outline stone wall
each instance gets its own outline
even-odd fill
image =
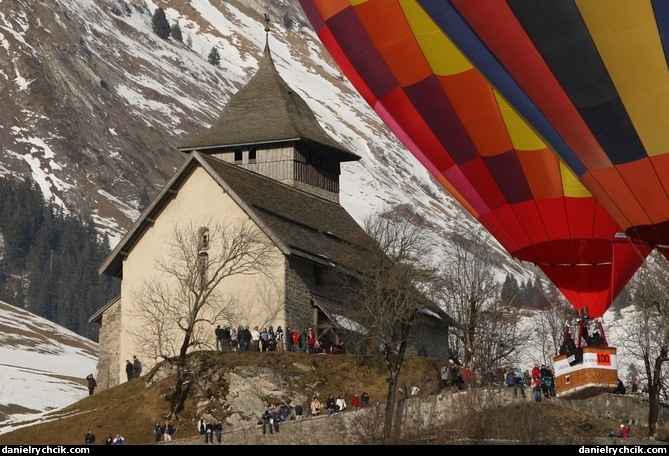
[[[364,429],[369,433],[372,426],[365,426],[361,414],[367,412],[375,413],[376,405],[365,409],[307,418],[282,424],[279,433],[263,435],[261,426],[254,425],[243,429],[225,429],[223,436],[223,445],[272,445],[281,444],[304,445],[345,445],[358,443],[360,429]],[[471,406],[472,401],[494,407],[523,400],[520,396],[514,397],[512,388],[487,388],[473,390],[474,394],[464,391],[414,398],[410,398],[405,401],[404,420],[405,425],[417,429],[429,429],[451,419],[464,407]],[[618,421],[641,426],[646,425],[648,414],[648,403],[639,397],[603,394],[592,398],[583,400],[554,399],[562,405],[566,405],[578,410]],[[665,444],[662,442],[654,442],[641,438],[622,440],[603,437],[583,444]],[[205,445],[203,436],[194,436],[182,439],[175,438],[174,444],[189,445]],[[658,423],[660,427],[669,425],[667,407],[661,407]],[[533,401],[532,394],[526,394],[525,401]]]
[[[583,400],[560,400],[576,410],[591,413],[595,410],[596,415],[602,418],[613,419],[624,423],[646,427],[648,426],[648,415],[649,405],[648,401],[637,396],[610,394],[601,394],[594,397]],[[658,412],[658,428],[669,427],[669,406],[665,405],[660,405]]]
[[[345,445],[358,443],[361,415],[365,411],[374,413],[375,405],[367,409],[303,419],[299,421],[291,421],[282,425],[279,433],[263,435],[261,426],[235,430],[227,429],[223,435],[223,444],[232,445],[268,445],[285,444],[308,445]],[[404,425],[418,429],[430,429],[441,423],[455,418],[461,411],[463,407],[468,407],[474,401],[481,405],[496,407],[523,399],[513,397],[513,388],[493,388],[474,390],[475,395],[465,391],[415,398],[405,400]],[[637,397],[608,394],[604,394],[585,400],[572,400],[556,399],[560,403],[601,417],[643,426],[648,414],[648,403]],[[583,444],[665,444],[640,438],[622,440],[603,437]],[[182,439],[175,439],[174,444],[205,444],[201,435]],[[667,407],[662,407],[659,419],[660,428],[669,425]],[[525,400],[529,401],[533,400],[530,394],[526,394]]]
[[[97,390],[102,391],[120,384],[120,380],[118,374],[118,362],[120,355],[120,340],[119,340],[121,316],[121,300],[117,298],[105,311],[103,315],[99,332],[99,353],[96,371]]]

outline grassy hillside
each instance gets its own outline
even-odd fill
[[[204,415],[221,419],[228,429],[253,426],[267,404],[290,403],[297,399],[304,401],[316,393],[323,402],[329,394],[350,396],[353,392],[370,394],[372,403],[385,400],[387,389],[385,366],[380,358],[370,358],[360,367],[352,355],[312,355],[289,353],[224,353],[202,352],[191,357],[191,365],[198,372],[199,380],[194,384],[185,409],[176,421],[175,441],[197,435],[196,421]],[[129,444],[153,444],[153,426],[156,421],[164,422],[170,410],[166,396],[175,380],[171,376],[147,386],[144,376],[105,391],[101,391],[26,427],[0,435],[0,444],[83,444],[85,434],[90,427],[97,437],[97,444],[102,444],[106,436],[120,432]],[[489,432],[512,439],[520,434],[548,438],[564,435],[581,435],[585,438],[605,437],[610,430],[618,428],[619,422],[599,418],[559,406],[559,399],[552,404],[527,402],[480,413],[471,413],[460,422],[451,424],[450,429],[458,429],[459,437],[482,436]],[[421,389],[420,395],[435,393],[438,387],[439,370],[444,361],[418,357],[408,357],[399,382],[408,386],[415,382]],[[243,371],[248,377],[247,385],[235,385],[222,374]],[[239,400],[248,416],[243,418],[231,403]],[[633,436],[643,436],[647,430],[633,426]],[[245,390],[252,382],[256,386]]]
[[[141,444],[153,442],[153,426],[156,421],[164,422],[169,413],[169,403],[164,397],[175,381],[172,376],[147,387],[144,376],[105,391],[100,391],[25,428],[0,435],[0,444],[81,444],[89,427],[93,429],[99,443],[108,435],[119,432],[131,443]],[[239,368],[243,366],[261,366],[274,369],[286,383],[284,392],[278,398],[275,393],[264,400],[271,403],[289,402],[295,398],[306,398],[317,393],[323,402],[329,394],[350,396],[354,392],[366,391],[374,403],[378,400],[384,403],[387,391],[386,374],[383,363],[377,358],[368,360],[364,366],[356,366],[354,357],[346,355],[313,355],[290,353],[222,353],[203,352],[198,355],[200,369],[204,372],[210,371],[215,375],[227,369]],[[426,393],[431,388],[438,388],[438,373],[443,361],[425,358],[409,357],[401,381],[409,385],[415,380]],[[185,409],[177,421],[178,437],[196,435],[196,423],[203,410],[197,406],[203,397],[211,396],[213,390],[225,395],[226,385],[209,385],[193,389]],[[225,421],[225,407],[221,406],[219,411],[211,414]],[[263,409],[248,411],[253,415],[261,416]]]

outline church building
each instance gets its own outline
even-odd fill
[[[223,235],[219,228],[233,226],[253,227],[267,243],[266,257],[271,259],[260,273],[232,274],[221,281],[208,303],[215,303],[202,314],[210,320],[197,323],[198,339],[208,341],[188,350],[213,350],[215,325],[252,327],[313,328],[321,345],[326,347],[342,343],[342,332],[354,330],[344,308],[347,292],[340,279],[355,269],[351,259],[360,259],[371,239],[339,203],[339,179],[342,162],[358,161],[360,157],[337,142],[322,128],[308,105],[278,74],[267,43],[257,73],[229,101],[211,127],[180,148],[186,159],[99,268],[99,273],[121,278],[121,294],[97,311],[89,320],[100,324],[99,359],[96,379],[101,390],[126,382],[125,365],[135,354],[143,361],[145,373],[160,360],[157,351],[178,353],[184,334],[155,340],[148,339],[155,325],[163,324],[160,281],[178,280],[174,270],[170,271],[170,261],[187,261],[174,255],[175,240],[181,252],[194,244],[195,268],[206,268],[219,259],[213,249]],[[446,359],[448,352],[448,325],[451,321],[436,305],[420,314],[420,329],[412,336],[407,353]],[[190,238],[184,230],[176,240],[175,227],[189,227],[194,234]],[[154,321],[145,319],[154,310]]]

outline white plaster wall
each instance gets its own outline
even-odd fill
[[[145,232],[140,240],[130,252],[124,262],[121,292],[122,310],[119,340],[120,351],[118,360],[119,378],[125,379],[125,360],[137,354],[143,364],[142,374],[146,374],[156,361],[141,355],[142,351],[131,334],[141,329],[142,322],[132,316],[137,308],[136,295],[150,277],[156,276],[163,280],[175,280],[159,272],[156,267],[156,260],[169,254],[169,243],[173,236],[174,224],[186,225],[193,221],[198,226],[205,224],[229,224],[250,219],[228,194],[201,168],[197,168],[157,218],[153,226]],[[285,267],[283,254],[275,247],[270,280],[262,275],[231,277],[223,281],[219,288],[224,296],[237,298],[238,305],[234,310],[233,321],[218,321],[221,325],[268,326],[285,326]],[[203,332],[211,337],[202,349],[214,347],[214,326]],[[211,249],[216,247],[216,240],[211,238]],[[184,334],[175,334],[180,344]],[[215,252],[210,251],[210,257],[214,258]]]

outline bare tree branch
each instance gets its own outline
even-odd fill
[[[666,258],[655,251],[648,258],[629,283],[630,298],[638,313],[638,318],[627,321],[623,328],[624,338],[622,344],[631,356],[643,362],[645,377],[644,381],[648,390],[648,395],[650,404],[648,421],[649,437],[655,437],[657,433],[657,424],[660,396],[665,389],[664,384],[667,377],[665,364],[669,359],[669,271]]]
[[[186,355],[189,349],[207,347],[211,338],[211,327],[218,321],[239,321],[243,309],[234,293],[224,287],[226,280],[238,276],[267,275],[267,290],[277,287],[270,280],[269,272],[273,262],[274,247],[267,237],[249,221],[241,223],[224,225],[205,221],[174,226],[167,253],[156,261],[156,273],[134,296],[136,305],[134,315],[141,323],[134,334],[136,345],[142,348],[145,354],[155,359],[176,360],[178,379],[172,403],[173,416],[181,410],[187,391],[185,387],[188,383],[185,367]],[[274,300],[268,296],[267,308],[278,309],[279,298],[274,292]],[[255,302],[253,308],[260,308]]]

